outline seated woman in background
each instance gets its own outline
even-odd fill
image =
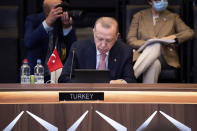
[[[187,40],[193,38],[194,34],[193,30],[188,27],[180,18],[178,14],[173,13],[166,9],[168,5],[168,0],[147,0],[152,7],[152,8],[147,9],[140,11],[134,15],[131,23],[127,37],[127,41],[133,48],[138,49],[148,41],[148,40],[153,39],[152,42],[153,44],[146,46],[142,52],[135,51],[133,60],[137,60],[134,66],[134,72],[137,79],[143,73],[143,83],[157,83],[159,74],[160,74],[162,65],[165,64],[168,66],[175,68],[179,68],[180,66],[177,50],[177,45]],[[163,44],[162,40],[170,41],[172,44]]]

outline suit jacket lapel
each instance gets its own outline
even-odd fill
[[[162,32],[162,28],[163,29],[165,24],[167,21],[165,14],[166,14],[166,11],[165,11],[161,13],[158,21],[155,26],[154,31],[155,29],[155,35],[158,36],[160,36],[158,35]]]
[[[143,29],[147,31],[145,32],[148,32],[148,36],[152,37],[150,38],[155,37],[154,27],[153,24],[153,20],[152,11],[153,10],[149,9],[148,10],[144,16],[143,24],[145,25],[144,28],[146,29]]]
[[[96,69],[96,47],[93,39],[89,40],[91,41],[90,44],[91,45],[86,48],[88,48],[86,53],[86,57],[89,57],[85,60],[87,60],[87,65],[89,69]]]
[[[118,45],[117,44],[119,43],[115,43],[115,44],[112,48],[109,53],[108,63],[108,67],[110,70],[111,76],[115,76],[118,66],[120,62],[120,54],[118,53],[119,51]]]

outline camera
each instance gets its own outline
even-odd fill
[[[78,19],[82,16],[83,12],[82,10],[79,10],[70,6],[71,5],[67,2],[64,2],[60,3],[60,4],[56,6],[56,8],[61,7],[62,7],[62,8],[64,12],[67,11],[70,18],[71,17],[74,19]]]
[[[62,14],[64,12],[68,12],[69,17],[72,17],[72,19],[76,19],[76,20],[81,18],[83,14],[84,14],[82,10],[79,10],[76,8],[71,7],[69,3],[65,2],[61,2],[63,3],[58,4],[55,8],[61,7],[63,10]],[[64,35],[63,37],[62,23],[61,18],[58,18],[54,24],[53,28],[54,27],[53,33],[56,46],[57,44],[62,45],[60,44],[64,41],[63,39]]]

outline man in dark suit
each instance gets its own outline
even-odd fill
[[[110,71],[110,79],[111,79],[110,83],[120,83],[135,82],[135,79],[133,71],[132,60],[132,49],[118,39],[118,24],[116,20],[112,18],[108,17],[100,17],[96,22],[94,29],[93,28],[94,39],[86,40],[82,41],[78,41],[74,43],[73,44],[70,51],[69,56],[65,64],[61,75],[58,82],[75,82],[74,77],[70,78],[71,69],[71,65],[73,66],[72,69],[101,69],[101,70],[105,69],[109,69]]]
[[[76,39],[75,31],[74,30],[72,26],[72,20],[73,19],[68,16],[68,12],[63,12],[63,11],[62,7],[57,7],[57,5],[61,3],[61,0],[44,0],[43,5],[43,10],[44,12],[38,14],[34,14],[30,16],[27,17],[25,25],[26,30],[25,31],[24,43],[26,48],[27,48],[27,58],[29,62],[29,64],[31,68],[31,74],[33,74],[34,67],[36,64],[37,59],[41,59],[42,63],[43,66],[44,64],[45,70],[45,81],[49,79],[50,75],[47,68],[46,64],[51,54],[54,49],[54,45],[55,41],[53,37],[54,35],[55,34],[49,35],[51,31],[53,33],[54,25],[57,19],[61,19],[61,21],[63,29],[62,33],[63,41],[61,45],[61,47],[58,51],[58,52],[63,63],[65,62],[67,56],[65,52],[69,52],[71,45]],[[49,39],[53,39],[52,40],[51,44]]]

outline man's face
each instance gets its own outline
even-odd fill
[[[102,54],[107,52],[110,51],[111,47],[112,48],[116,41],[118,37],[118,34],[116,28],[106,28],[102,27],[102,26],[99,22],[93,30],[94,38],[94,40],[95,44],[98,51]]]

